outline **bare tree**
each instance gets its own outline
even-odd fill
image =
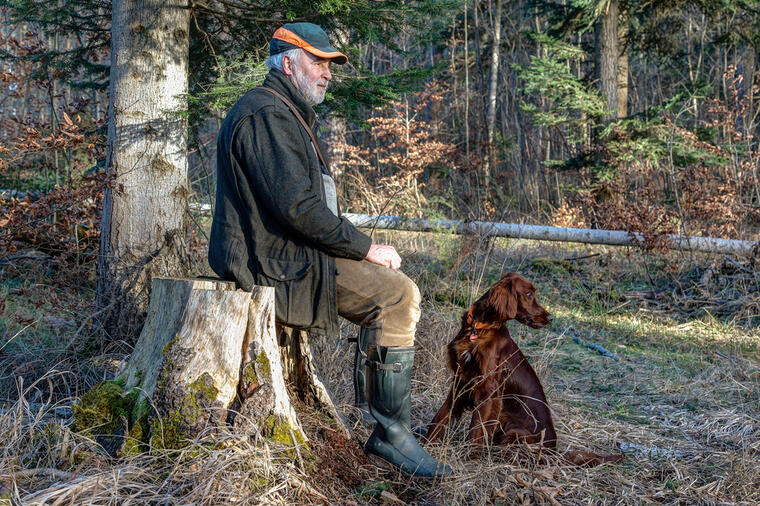
[[[97,305],[108,330],[136,329],[141,323],[141,315],[146,309],[151,278],[155,275],[181,276],[187,272],[185,245],[185,216],[188,192],[187,179],[187,124],[182,112],[186,110],[189,15],[187,2],[166,3],[158,0],[112,0],[112,41],[107,152],[107,168],[110,179],[104,200],[101,229],[101,243],[98,267]]]

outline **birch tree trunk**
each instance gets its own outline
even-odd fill
[[[189,14],[187,2],[166,3],[156,0],[113,0],[112,9],[110,90],[108,119],[107,166],[110,182],[104,196],[96,305],[101,318],[112,333],[137,333],[147,306],[151,278],[155,275],[182,276],[187,270],[184,235],[187,198],[187,123],[180,113],[186,109]]]
[[[496,94],[498,79],[498,73],[500,56],[502,0],[497,0],[494,15],[494,22],[493,45],[491,54],[490,77],[487,112],[487,147],[488,151],[486,160],[483,166],[483,182],[487,195],[494,157],[494,138],[496,111]]]

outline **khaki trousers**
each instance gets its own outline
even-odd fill
[[[374,264],[365,260],[359,261],[336,257],[336,267],[338,272],[336,276],[338,314],[351,322],[374,331],[376,345],[380,346],[395,347],[400,346],[404,347],[413,346],[416,326],[420,316],[420,303],[421,299],[419,289],[413,281],[400,271]]]

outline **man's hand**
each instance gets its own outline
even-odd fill
[[[393,246],[387,245],[372,244],[365,258],[367,261],[396,270],[400,268],[401,262],[401,258]]]

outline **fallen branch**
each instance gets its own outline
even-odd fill
[[[733,358],[718,351],[713,351],[716,355],[729,361],[735,365],[739,365],[738,364],[737,360]]]
[[[620,357],[609,351],[605,348],[600,345],[593,343],[588,342],[578,337],[573,335],[568,332],[567,334],[573,341],[586,347],[596,351],[601,355],[606,356],[615,360],[615,361],[619,361]]]
[[[346,213],[342,215],[356,226],[361,228],[401,230],[427,232],[446,232],[467,235],[475,235],[566,242],[573,242],[595,244],[641,246],[646,242],[642,234],[629,231],[585,229],[475,221],[445,220],[428,220],[424,219]],[[705,237],[678,235],[664,235],[662,239],[665,247],[678,250],[742,255],[748,257],[756,256],[760,250],[760,242]]]

